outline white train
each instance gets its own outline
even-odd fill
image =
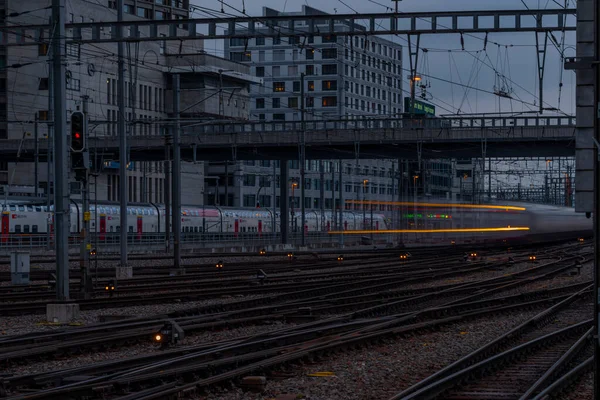
[[[187,235],[212,233],[227,234],[236,237],[240,235],[259,235],[280,231],[280,213],[264,209],[246,209],[211,207],[199,207],[183,206],[181,212],[181,221],[182,233]],[[0,228],[1,242],[6,242],[13,238],[51,233],[54,229],[53,206],[29,204],[8,204],[3,206]],[[127,223],[129,235],[135,239],[156,236],[165,231],[165,205],[132,205],[127,208]],[[90,233],[99,235],[100,240],[119,234],[121,222],[120,209],[116,204],[99,204],[96,209],[95,205],[90,205]],[[382,230],[388,229],[385,216],[381,214],[373,214],[373,220],[371,224],[371,213],[366,213],[364,222],[362,213],[346,211],[343,214],[343,230],[369,229]],[[322,219],[320,211],[306,211],[306,223],[303,229],[309,234],[327,232],[334,229],[335,225],[330,211],[325,212]],[[71,203],[69,221],[71,235],[80,233],[83,215],[81,203]],[[290,232],[301,232],[301,212],[294,212],[294,218],[290,218]]]

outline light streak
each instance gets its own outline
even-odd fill
[[[390,230],[359,230],[337,231],[328,231],[329,234],[348,234],[352,235],[359,234],[379,234],[402,233],[474,233],[497,232],[529,231],[530,227],[513,227],[509,226],[507,227],[499,227],[477,228],[466,228],[444,229],[412,229]]]
[[[348,204],[382,205],[412,206],[431,207],[456,208],[477,209],[495,209],[499,210],[522,211],[526,211],[525,207],[512,206],[508,205],[476,205],[472,204],[450,203],[424,203],[383,201],[371,200],[362,201],[360,200],[346,200],[345,203]]]

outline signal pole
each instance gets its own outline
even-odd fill
[[[84,121],[82,134],[84,135],[84,141],[85,145],[84,152],[84,168],[81,175],[83,179],[81,180],[82,206],[82,222],[80,252],[81,289],[86,299],[90,298],[92,289],[89,260],[91,247],[89,235],[91,214],[90,215],[89,198],[89,149],[87,145],[89,137],[88,134],[88,102],[89,96],[86,95],[82,97],[83,101],[83,119]]]
[[[125,102],[124,91],[125,87],[124,46],[124,42],[119,39],[118,46],[118,73],[117,88],[118,118],[119,154],[119,168],[120,216],[120,264],[116,272],[116,278],[132,278],[132,268],[128,267],[127,249],[128,231],[127,207],[128,199],[127,164],[128,159],[127,154],[127,142],[125,126]],[[119,22],[123,20],[124,0],[117,0],[117,16]],[[117,24],[117,38],[123,39],[123,27]]]
[[[68,157],[67,148],[67,138],[65,134],[67,130],[65,101],[66,102],[66,72],[64,56],[65,46],[65,0],[52,0],[52,19],[53,23],[52,50],[52,62],[54,106],[53,125],[54,137],[55,189],[55,201],[56,249],[56,266],[57,278],[56,287],[58,300],[65,301],[69,299],[69,270],[68,247],[69,224],[68,220],[70,208],[69,204],[68,175],[67,161]]]

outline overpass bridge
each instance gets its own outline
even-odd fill
[[[299,159],[299,147],[304,133],[307,159],[353,159],[357,157],[367,159],[416,159],[420,149],[424,158],[522,157],[575,156],[575,118],[571,116],[531,117],[524,116],[505,118],[434,118],[421,120],[379,119],[313,121],[299,122],[213,122],[181,127],[181,155],[183,161],[266,160]],[[159,161],[165,159],[165,148],[171,136],[146,136],[136,135],[127,137],[131,161]],[[34,139],[1,140],[0,156],[3,161],[34,162],[36,148]],[[119,138],[115,136],[94,136],[87,139],[92,158],[95,151],[102,160],[119,160]],[[40,140],[38,145],[39,161],[45,161],[48,150],[48,140]]]

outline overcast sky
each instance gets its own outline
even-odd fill
[[[465,52],[461,49],[460,34],[423,35],[420,47],[430,49],[426,58],[421,58],[419,71],[447,81],[431,79],[429,91],[430,101],[438,106],[437,113],[470,113],[520,111],[536,109],[532,104],[539,104],[537,98],[538,89],[535,38],[535,33],[489,34],[487,49],[483,52],[483,34],[465,37]],[[386,0],[245,0],[245,10],[251,16],[261,16],[263,6],[289,12],[300,11],[303,3],[330,13],[387,12],[385,6],[394,7],[394,2]],[[530,8],[556,8],[566,0],[503,0],[499,1],[481,0],[404,0],[399,3],[400,12],[421,11],[482,10],[501,9],[525,9],[524,3]],[[562,67],[558,50],[549,43],[544,86],[544,102],[546,107],[558,107],[560,74]],[[563,85],[559,108],[570,115],[574,112],[574,92],[575,76],[572,71],[563,71]],[[242,11],[243,0],[229,0],[224,3],[225,12],[240,15],[232,7]],[[217,10],[221,9],[221,0],[192,0],[193,4]],[[513,90],[513,101],[482,91],[493,92],[495,84],[507,91]],[[466,89],[448,82],[461,82],[477,88],[483,91],[470,90],[465,94]],[[406,35],[386,38],[406,47]],[[207,51],[222,54],[222,47],[207,42]],[[575,33],[566,33],[565,44],[575,46]],[[497,80],[494,69],[507,78],[503,84]],[[408,52],[404,49],[404,67],[408,68]],[[565,55],[574,56],[574,48],[567,48]],[[194,12],[193,17],[207,17],[206,13]],[[554,32],[556,39],[561,42],[561,32]],[[569,0],[569,7],[576,7],[576,1]],[[404,74],[405,89],[409,85]]]

